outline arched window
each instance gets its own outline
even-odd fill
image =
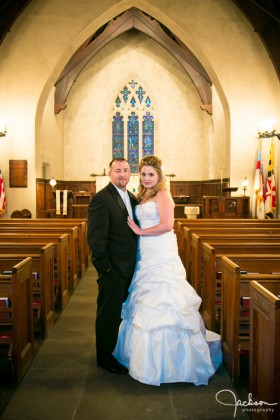
[[[142,157],[154,154],[154,120],[152,102],[149,95],[144,89],[141,83],[133,80],[123,86],[117,94],[113,107],[112,128],[112,158],[124,157],[128,160],[131,169],[131,173],[138,173],[138,165]]]

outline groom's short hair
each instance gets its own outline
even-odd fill
[[[115,158],[109,163],[109,167],[110,169],[112,168],[112,164],[116,161],[121,162],[127,162],[129,165],[129,161],[128,163],[127,159],[120,157],[116,158]]]

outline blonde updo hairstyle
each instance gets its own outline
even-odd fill
[[[141,173],[142,169],[145,166],[150,166],[154,168],[159,178],[157,183],[152,189],[148,189],[142,185],[141,181],[138,188],[138,193],[137,197],[139,201],[144,200],[146,201],[152,198],[156,195],[158,191],[163,189],[166,190],[166,180],[164,175],[162,171],[162,161],[158,158],[155,156],[145,156],[141,161],[139,165],[139,173],[141,177]]]

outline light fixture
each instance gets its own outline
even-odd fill
[[[1,121],[0,122],[0,137],[5,137],[7,132],[6,125],[6,124]]]
[[[272,120],[266,120],[262,121],[259,123],[258,132],[259,138],[268,138],[277,137],[279,141],[280,139],[280,133],[278,132],[276,132],[275,125],[275,119],[270,119]]]
[[[277,133],[276,130],[272,130],[271,132],[267,131],[262,132],[258,132],[260,138],[268,138],[277,137],[279,141],[280,139],[280,133]]]
[[[55,178],[53,177],[52,177],[49,182],[50,185],[52,189],[56,186],[57,182]]]
[[[242,182],[243,192],[244,190],[244,196],[247,195],[245,194],[249,183],[248,179],[245,177]]]

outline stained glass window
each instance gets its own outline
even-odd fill
[[[143,137],[142,152],[142,156],[146,156],[153,155],[154,153],[154,125],[153,116],[149,113],[151,112],[146,112],[146,115],[143,116],[142,129]]]
[[[139,128],[138,115],[137,117],[133,111],[129,117],[128,115],[128,138],[127,157],[130,164],[130,168],[132,173],[137,173],[138,169],[139,157]]]
[[[118,111],[114,117],[113,118],[112,130],[113,132],[113,149],[112,158],[123,157],[124,155],[124,125],[123,118]]]
[[[123,85],[117,93],[115,97],[115,101],[113,105],[112,128],[112,158],[121,157],[125,157],[130,164],[131,169],[131,173],[138,173],[138,165],[142,157],[154,154],[154,118],[152,101],[150,96],[139,81],[133,80]]]

